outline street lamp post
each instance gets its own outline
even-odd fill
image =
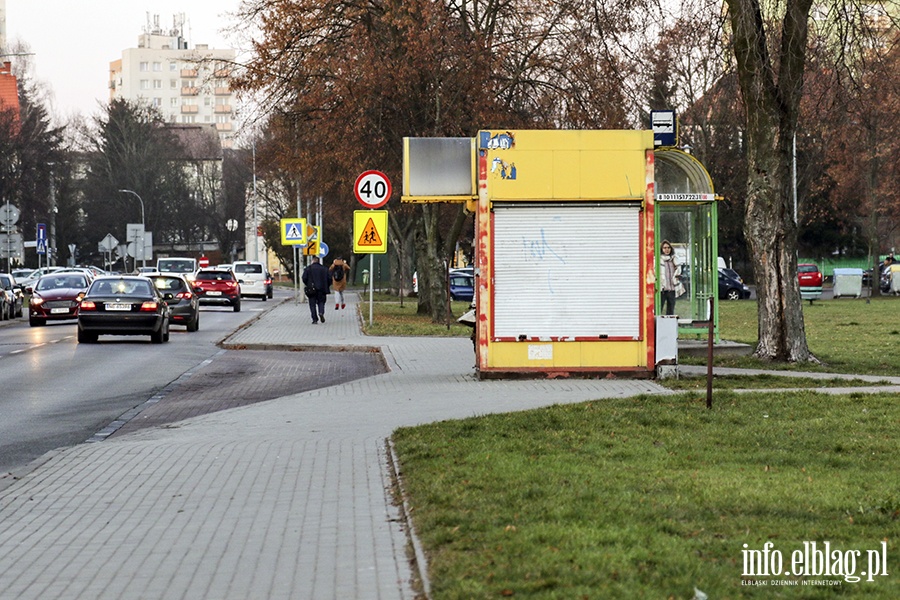
[[[139,200],[141,208],[142,230],[143,232],[145,229],[145,219],[144,204],[142,199],[140,195],[133,191],[128,189],[119,189],[118,192],[123,193],[128,193],[133,195]],[[143,246],[144,242],[142,237],[141,242],[141,246],[142,266],[146,268],[146,261],[145,250]],[[135,254],[137,251],[137,240],[135,240]]]

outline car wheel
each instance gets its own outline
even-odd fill
[[[267,301],[267,297],[264,293],[264,295],[262,295],[261,299],[263,302]]]
[[[155,344],[160,344],[165,341],[163,327],[160,327],[159,331],[155,331],[150,334],[151,342]]]
[[[233,311],[236,312],[240,312],[241,308],[241,303],[240,299],[236,299],[233,303]]]
[[[164,324],[163,343],[168,342],[170,338],[169,325],[168,321]]]
[[[46,324],[45,320],[39,318],[29,317],[29,325],[32,327],[42,326]]]
[[[96,343],[98,339],[98,335],[94,333],[90,333],[86,332],[79,328],[77,331],[77,341],[80,343]]]
[[[734,289],[729,289],[726,294],[726,299],[732,301],[741,299],[741,294],[738,290]]]
[[[23,317],[23,308],[20,306],[19,306],[15,314],[16,318],[20,318]]]
[[[193,319],[187,323],[187,332],[195,332],[199,330],[199,309]]]

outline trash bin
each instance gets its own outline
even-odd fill
[[[896,295],[900,294],[900,265],[895,264],[890,267],[890,274],[889,289],[890,293]]]
[[[861,297],[862,287],[863,270],[859,268],[834,268],[834,298],[845,296]]]

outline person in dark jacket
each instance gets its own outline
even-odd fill
[[[325,323],[325,307],[326,299],[331,281],[331,277],[328,268],[321,264],[318,256],[313,256],[311,264],[305,268],[302,274],[302,281],[306,287],[312,319],[312,324],[316,324],[320,321]]]

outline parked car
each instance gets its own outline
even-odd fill
[[[185,325],[188,332],[198,332],[200,318],[198,298],[191,285],[183,275],[172,274],[164,275],[157,274],[150,277],[159,292],[170,309],[170,324]]]
[[[17,281],[25,288],[33,286],[36,281],[42,276],[63,269],[63,267],[55,266],[43,267],[33,270],[27,275],[23,277],[17,277]]]
[[[264,301],[268,298],[266,286],[267,273],[264,266],[261,262],[247,261],[239,261],[232,264],[232,270],[238,280],[241,297],[257,297]]]
[[[823,279],[823,275],[815,264],[804,263],[798,265],[798,277],[801,295],[801,298],[805,300],[815,300],[820,298],[822,294]]]
[[[751,296],[751,291],[749,287],[744,284],[742,278],[734,270],[727,268],[720,268],[718,271],[718,299],[733,300],[749,299]]]
[[[95,343],[100,335],[149,335],[153,343],[163,343],[169,341],[169,321],[170,309],[150,278],[142,276],[102,276],[94,280],[81,300],[78,312],[77,339],[79,343]]]
[[[201,305],[206,304],[226,304],[233,307],[234,312],[241,312],[241,299],[239,283],[233,272],[228,269],[199,269],[194,276],[193,287]]]
[[[474,294],[474,277],[467,274],[458,274],[454,273],[449,276],[450,296],[452,300],[463,301],[472,301]]]
[[[15,318],[22,317],[23,313],[24,299],[24,294],[22,286],[17,283],[15,277],[10,274],[0,273],[0,287],[3,291],[7,305],[6,318]]]
[[[29,325],[34,326],[42,326],[49,320],[61,320],[77,318],[79,302],[90,284],[90,278],[85,272],[56,272],[40,277],[33,286],[25,290],[32,295],[29,302]]]

